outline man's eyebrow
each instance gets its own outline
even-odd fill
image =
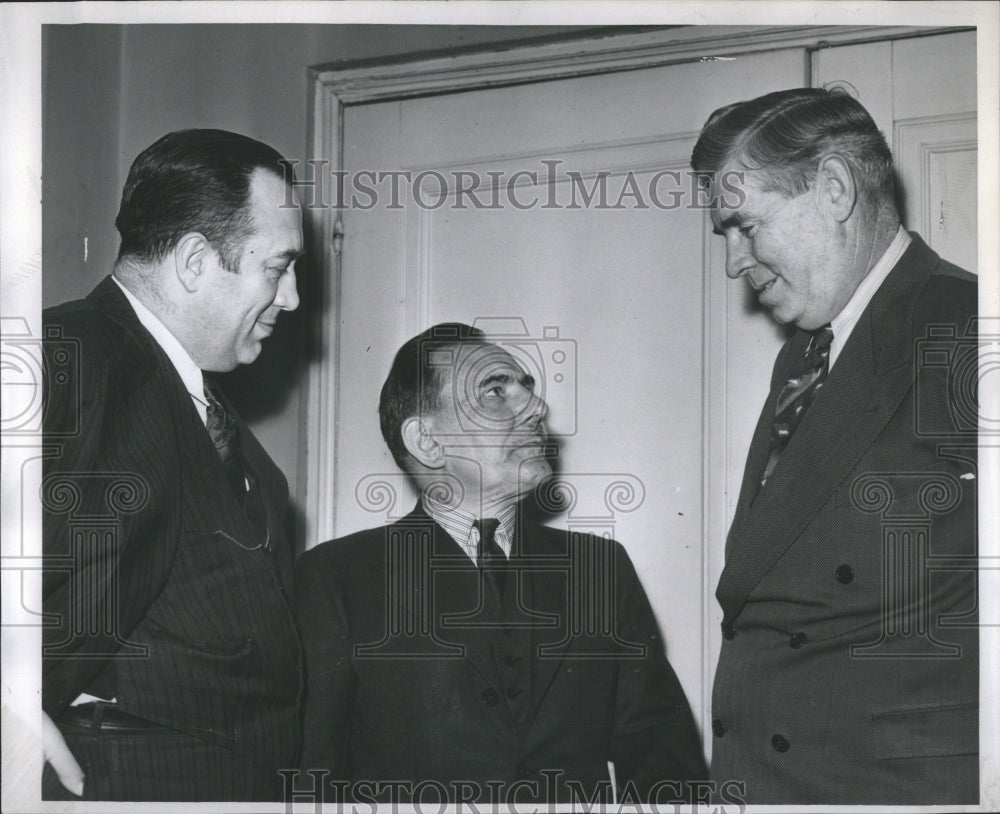
[[[743,225],[747,219],[740,211],[733,211],[717,223],[713,229],[713,234],[722,236],[725,229],[733,227],[738,227]]]
[[[535,378],[526,372],[519,372],[516,376],[509,372],[505,371],[492,373],[488,375],[479,383],[478,387],[484,389],[496,384],[508,384],[516,379],[525,389],[534,390],[535,384]]]
[[[278,259],[287,260],[289,263],[294,262],[301,258],[305,254],[304,250],[291,249],[287,249],[273,256],[271,259]]]
[[[479,383],[478,387],[481,389],[489,387],[496,384],[507,384],[511,382],[512,376],[507,372],[496,372],[488,375],[481,381]]]

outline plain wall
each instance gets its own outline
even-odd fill
[[[111,270],[119,243],[113,224],[128,167],[139,152],[166,132],[191,127],[214,127],[240,132],[268,143],[289,158],[307,158],[310,66],[467,49],[480,45],[563,36],[588,30],[569,27],[525,27],[235,24],[231,25],[50,25],[43,28],[43,307],[84,296]],[[301,335],[310,306],[306,295],[298,312],[283,317],[256,364],[227,375],[224,386],[267,450],[288,477],[293,502],[299,493],[300,401],[304,384]],[[299,277],[325,272],[306,258],[301,264]],[[299,286],[308,295],[307,278]]]

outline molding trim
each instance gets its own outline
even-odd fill
[[[317,72],[317,81],[344,104],[379,101],[588,75],[648,68],[693,61],[708,61],[748,52],[793,48],[815,49],[865,41],[920,36],[945,29],[894,26],[681,26],[650,32],[623,35],[607,34],[591,38],[502,50],[484,51],[392,64],[334,68]]]
[[[893,149],[897,174],[905,184],[913,185],[907,195],[907,206],[917,203],[917,211],[908,211],[907,216],[911,223],[918,223],[918,230],[929,242],[933,233],[930,196],[931,188],[931,160],[936,154],[971,151],[975,154],[977,146],[977,112],[965,112],[913,118],[897,122],[894,128]]]
[[[316,165],[300,168],[300,180],[308,181],[315,173],[343,169],[343,117],[345,105],[384,101],[693,62],[725,59],[731,55],[799,47],[810,51],[838,45],[927,35],[955,29],[890,26],[681,26],[640,33],[607,33],[582,39],[481,51],[388,64],[329,66],[312,69],[310,156]],[[299,417],[305,429],[300,445],[300,503],[304,511],[304,539],[307,547],[335,536],[335,473],[338,386],[336,364],[338,349],[340,257],[333,247],[334,223],[340,214],[336,208],[317,207],[304,209],[314,273],[315,317],[305,329],[311,342],[320,342],[307,371],[307,394]]]

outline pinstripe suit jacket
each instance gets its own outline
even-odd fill
[[[50,623],[43,633],[43,707],[54,718],[81,692],[117,698],[122,710],[172,728],[199,733],[254,759],[263,773],[294,764],[298,747],[299,645],[286,593],[290,587],[291,553],[284,531],[288,487],[284,477],[239,418],[243,452],[256,475],[266,512],[270,551],[250,526],[240,502],[229,487],[219,457],[173,365],[139,321],[115,282],[108,277],[86,298],[45,311],[49,381],[44,427],[47,445],[42,494],[44,514],[44,609]]]
[[[767,460],[775,400],[810,337],[797,331],[777,357],[770,393],[752,441],[717,596],[724,613],[722,649],[713,692],[713,779],[746,781],[746,802],[762,804],[886,804],[975,803],[978,797],[978,651],[975,561],[977,468],[974,382],[977,339],[966,335],[977,309],[975,277],[942,260],[917,236],[872,299],[765,486],[757,490]]]

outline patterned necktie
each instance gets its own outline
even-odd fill
[[[204,392],[207,403],[207,418],[206,425],[213,443],[220,458],[224,464],[228,464],[239,451],[239,433],[238,426],[213,393],[211,386],[206,383]]]
[[[204,391],[208,406],[206,412],[206,426],[212,441],[223,464],[229,484],[242,504],[244,511],[259,544],[270,552],[270,534],[261,494],[252,468],[246,460],[241,450],[239,426],[221,403],[215,393],[214,385],[206,377]]]
[[[829,371],[829,354],[833,336],[832,327],[828,324],[813,333],[799,364],[780,392],[776,403],[775,416],[772,430],[770,454],[760,486],[765,484],[807,409],[823,385]]]
[[[477,564],[482,570],[487,581],[499,597],[503,596],[504,584],[506,575],[504,568],[507,562],[506,556],[495,539],[495,534],[500,522],[495,518],[486,518],[476,521],[472,524],[479,532],[479,541],[477,549]]]
[[[204,391],[208,406],[206,412],[206,426],[212,441],[223,464],[230,484],[237,495],[242,498],[248,491],[247,469],[240,448],[239,427],[214,393],[214,386],[206,381]]]

